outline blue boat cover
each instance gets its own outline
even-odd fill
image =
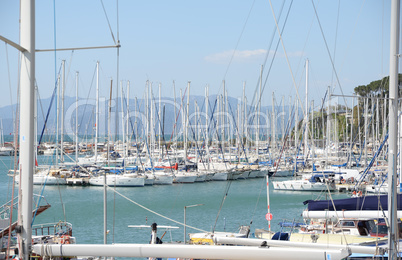
[[[304,205],[308,204],[308,211],[323,211],[325,210],[334,211],[334,204],[337,211],[348,210],[378,210],[382,208],[384,210],[388,210],[388,195],[381,195],[379,196],[367,196],[351,198],[343,199],[337,199],[332,201],[330,200],[320,200],[316,201],[312,200],[308,200],[303,202]],[[398,194],[397,201],[397,210],[402,210],[402,194]]]
[[[338,165],[331,165],[334,167],[346,167],[347,165],[347,161],[346,163]]]

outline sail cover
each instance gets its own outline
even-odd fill
[[[322,211],[326,210],[333,211],[336,209],[337,211],[348,210],[388,210],[388,195],[381,195],[379,196],[366,196],[350,198],[333,200],[333,202],[330,200],[320,200],[316,201],[312,200],[308,200],[303,202],[304,205],[308,204],[308,211]],[[402,210],[402,202],[401,198],[402,194],[398,194],[397,203],[397,210]]]

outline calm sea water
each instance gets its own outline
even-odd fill
[[[186,221],[188,225],[211,232],[216,222],[215,231],[221,231],[236,232],[241,225],[251,225],[252,234],[256,228],[268,229],[268,224],[264,217],[267,212],[266,180],[261,178],[256,179],[240,180],[229,182],[212,182],[189,184],[176,184],[169,186],[157,186],[133,188],[116,188],[116,190],[127,198],[115,193],[113,188],[109,189],[107,199],[108,207],[107,226],[110,231],[108,238],[108,243],[149,243],[151,230],[128,228],[128,225],[140,225],[156,223],[160,225],[178,226],[180,228],[167,233],[162,241],[183,241],[184,231],[181,225],[163,218],[136,205],[132,200],[164,216],[182,223],[184,219],[184,206],[199,204],[205,204],[201,206],[186,209]],[[76,238],[78,243],[103,243],[103,187],[91,187],[48,186],[41,190],[41,186],[34,186],[34,193],[42,194],[52,207],[35,218],[35,224],[54,222],[64,219],[73,224],[73,234]],[[271,211],[273,218],[271,224],[272,230],[279,230],[279,221],[288,220],[302,221],[301,215],[304,208],[303,201],[317,198],[320,193],[311,193],[275,191],[271,187],[270,192]],[[13,167],[14,157],[0,157],[0,205],[4,204],[11,197],[11,178],[7,176],[8,170]],[[50,157],[42,156],[38,158],[39,163],[50,163],[54,160]],[[186,232],[199,232],[188,227]],[[344,194],[336,194],[335,197],[344,197]],[[222,208],[220,209],[222,200],[224,201]],[[161,229],[158,236],[163,235]]]

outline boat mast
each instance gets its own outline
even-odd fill
[[[3,127],[3,123],[2,118],[0,122],[1,124],[1,131],[0,135],[1,133],[0,140],[0,146],[3,147],[4,146],[4,142]]]
[[[160,159],[162,160],[163,152],[162,154],[161,143],[162,125],[162,121],[161,104],[161,83],[160,84],[159,82],[158,87],[159,92],[158,90],[159,101],[158,118],[157,122],[158,120],[158,146]]]
[[[210,170],[210,161],[209,144],[209,86],[207,85],[205,89],[205,100],[206,118],[206,145],[207,157],[206,155],[207,161],[207,169]]]
[[[57,78],[57,91],[56,100],[57,98],[56,107],[56,147],[55,151],[56,155],[55,166],[58,167],[59,157],[59,119],[60,111],[59,113],[60,107],[60,75],[58,75]]]
[[[184,147],[184,158],[185,166],[187,166],[187,155],[188,143],[187,145],[188,139],[188,134],[189,116],[189,107],[190,89],[190,81],[188,81],[187,96],[186,113],[185,126]]]
[[[65,60],[63,60],[62,63],[62,80],[61,99],[61,128],[60,150],[60,162],[63,163],[64,161],[64,119],[64,102],[65,84]]]
[[[77,164],[78,162],[78,77],[79,73],[77,70],[76,75],[76,109],[75,118],[76,116],[75,125],[75,143],[76,141],[75,148],[75,159]]]
[[[20,152],[19,156],[20,163],[19,167],[21,176],[20,191],[20,203],[19,207],[21,214],[17,225],[21,228],[21,232],[17,232],[20,251],[19,252],[20,259],[28,260],[31,251],[32,227],[32,209],[33,181],[32,177],[34,172],[34,130],[34,107],[35,57],[35,0],[21,0],[20,14],[20,44],[26,50],[21,52],[20,89]]]
[[[97,79],[96,88],[96,108],[95,119],[95,141],[94,148],[95,146],[94,157],[94,161],[95,165],[97,163],[98,149],[98,134],[99,116],[99,61],[97,61],[96,66]]]
[[[129,110],[130,102],[130,81],[127,81],[127,91],[126,89],[127,94],[127,98],[126,117],[126,143],[125,156],[128,157],[129,149],[130,146],[128,146],[131,142],[131,137],[129,133],[129,124],[130,108]],[[126,166],[126,163],[123,165]]]
[[[121,107],[122,113],[121,111],[122,129],[122,135],[123,161],[123,172],[125,175],[125,166],[126,152],[125,145],[126,141],[125,136],[126,138],[125,127],[125,120],[124,105],[124,98],[123,87],[123,83],[124,82],[120,81],[120,85],[121,95],[120,99],[122,104]]]
[[[307,165],[308,144],[309,125],[308,124],[309,119],[308,108],[308,75],[309,61],[310,60],[306,59],[306,84],[305,89],[306,87],[305,105],[305,127],[304,146],[304,156],[305,164]]]
[[[390,53],[390,69],[389,92],[389,147],[388,152],[389,156],[388,173],[389,171],[388,178],[389,185],[388,194],[388,207],[389,221],[388,238],[389,236],[388,245],[389,260],[398,259],[398,240],[397,205],[397,192],[396,188],[397,184],[397,150],[398,114],[398,70],[399,54],[400,6],[400,0],[392,0],[391,5]]]
[[[174,102],[174,123],[173,136],[169,138],[173,140],[176,139],[177,135],[176,136],[177,130],[177,124],[178,118],[176,108],[177,104],[176,97],[175,82],[173,79],[173,84]],[[177,152],[178,147],[177,146],[177,142],[175,142],[176,145],[174,154],[175,162],[176,163],[178,163]]]
[[[258,104],[257,102],[258,107],[257,120],[257,126],[256,145],[256,154],[258,162],[259,165],[259,149],[260,143],[259,145],[260,137],[260,125],[261,107],[261,102],[262,96],[261,98],[262,92],[262,79],[263,69],[263,65],[261,65],[260,76],[259,92],[258,99]]]

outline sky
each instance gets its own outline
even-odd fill
[[[244,85],[249,104],[258,87],[262,64],[263,89],[262,100],[263,105],[272,105],[273,92],[277,103],[284,97],[286,103],[293,102],[297,95],[303,103],[305,96],[305,60],[309,59],[308,95],[317,108],[320,104],[329,85],[335,94],[352,95],[356,86],[365,85],[389,74],[389,39],[390,1],[367,0],[341,1],[315,1],[244,0],[240,1],[227,0],[179,1],[86,0],[82,1],[38,0],[36,4],[36,49],[47,49],[114,45],[117,38],[121,44],[118,55],[117,49],[105,49],[56,52],[41,52],[36,54],[36,77],[40,98],[51,97],[62,60],[66,60],[66,95],[75,97],[75,74],[79,72],[79,98],[95,97],[95,62],[100,61],[100,96],[108,97],[111,79],[116,90],[117,81],[124,86],[130,81],[130,98],[143,98],[147,80],[152,83],[154,95],[158,96],[158,85],[161,85],[162,96],[167,97],[179,96],[180,89],[184,92],[187,82],[191,82],[190,95],[204,95],[208,85],[210,94],[221,94],[224,80],[229,97],[242,98]],[[1,41],[0,46],[0,107],[16,103],[18,84],[18,52]],[[0,0],[0,35],[19,43],[19,0]],[[277,19],[282,37],[280,42],[275,23]]]

